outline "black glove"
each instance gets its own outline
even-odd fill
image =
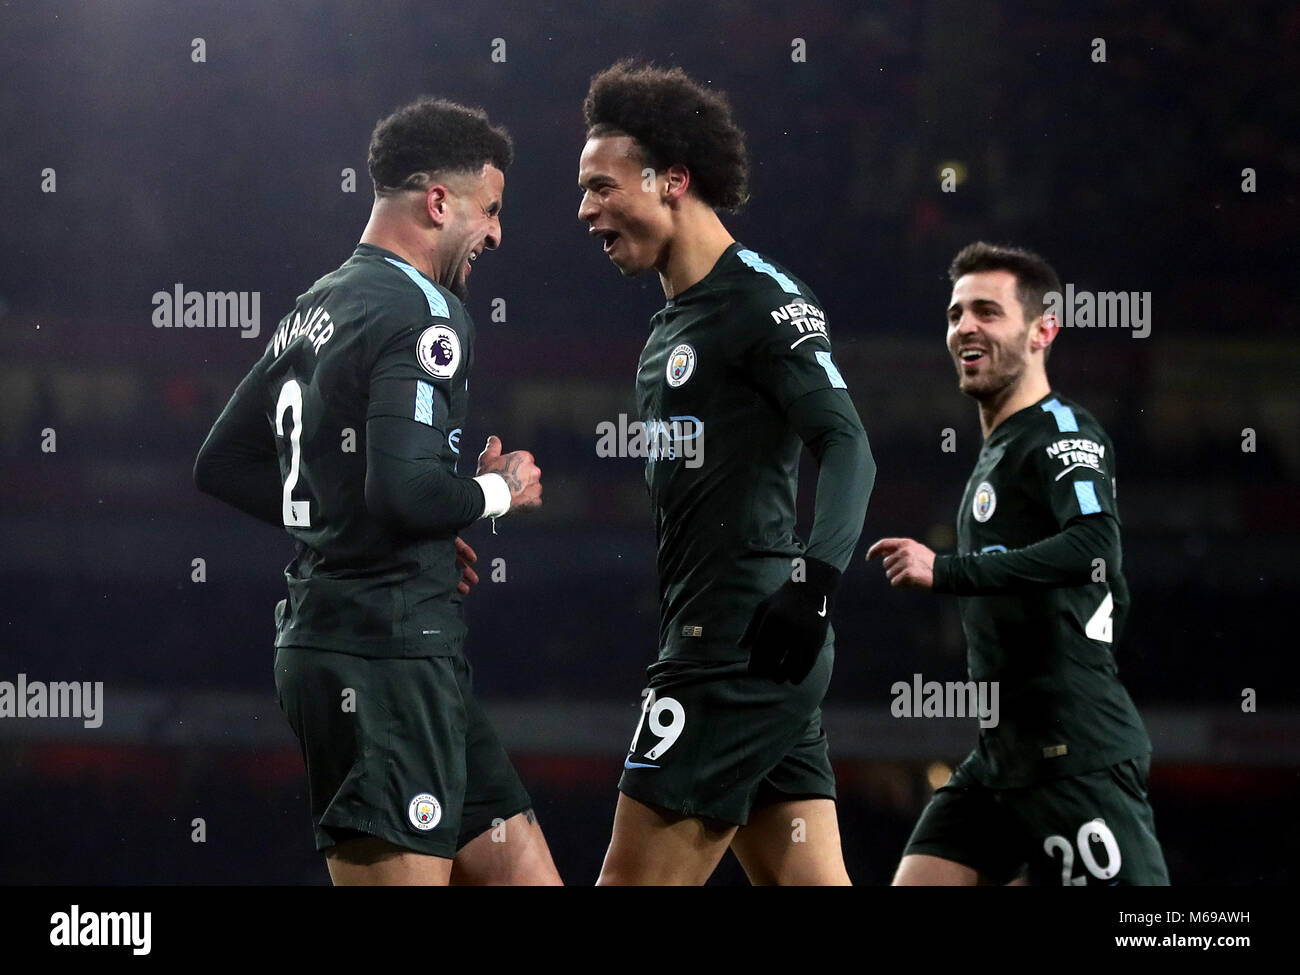
[[[825,641],[842,572],[833,566],[815,559],[804,558],[803,581],[788,580],[776,592],[759,603],[738,646],[751,649],[748,671],[751,675],[799,684],[805,679],[815,663]]]

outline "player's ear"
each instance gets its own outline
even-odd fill
[[[444,225],[446,218],[446,212],[448,201],[448,190],[443,184],[435,184],[426,191],[425,204],[427,214],[434,225],[440,228]]]
[[[666,179],[664,193],[664,202],[675,203],[684,197],[690,185],[690,174],[687,168],[679,164],[670,166],[665,173]]]
[[[1037,351],[1047,349],[1055,339],[1060,329],[1059,319],[1055,313],[1047,312],[1034,325],[1034,337],[1032,341],[1032,348]]]

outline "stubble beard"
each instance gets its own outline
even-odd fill
[[[466,302],[468,298],[467,282],[464,277],[462,272],[458,272],[455,276],[451,283],[447,286],[449,291],[462,302]]]
[[[1026,373],[1027,361],[1025,354],[1018,348],[1012,350],[998,348],[1000,366],[995,373],[986,376],[976,377],[974,382],[968,383],[961,374],[960,360],[958,358],[959,382],[960,391],[983,405],[991,406],[1012,395]]]
[[[449,276],[449,280],[443,284],[450,292],[462,302],[466,302],[468,297],[468,288],[465,273],[463,269],[464,261],[459,258]]]

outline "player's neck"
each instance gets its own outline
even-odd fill
[[[382,248],[395,254],[407,263],[432,279],[436,280],[432,260],[433,256],[418,230],[401,221],[392,220],[377,203],[358,242]]]
[[[996,428],[1009,417],[1039,401],[1050,392],[1050,385],[1044,373],[1033,376],[1026,375],[1021,381],[1006,391],[1005,395],[979,401],[979,410],[982,435],[986,440]]]
[[[734,240],[712,209],[699,203],[683,209],[677,217],[678,226],[668,246],[666,260],[658,270],[665,296],[670,299],[680,294],[705,277]]]

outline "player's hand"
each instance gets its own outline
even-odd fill
[[[866,552],[867,561],[880,557],[890,584],[895,587],[932,589],[933,585],[933,570],[936,552],[911,538],[882,538],[874,543]]]
[[[458,592],[464,595],[468,594],[471,588],[478,583],[479,578],[471,566],[477,562],[477,556],[473,549],[458,536],[455,540],[456,560],[457,568],[461,570],[461,578],[457,585]]]
[[[501,442],[497,436],[490,436],[483,452],[479,455],[477,475],[496,473],[504,478],[511,493],[511,510],[536,508],[541,505],[542,486],[540,480],[540,468],[536,465],[532,454],[527,451],[515,451],[503,455]]]
[[[803,572],[798,572],[774,593],[759,603],[739,645],[750,650],[748,672],[755,676],[766,677],[778,682],[802,683],[814,665],[826,638],[841,574],[835,567],[815,559],[803,558]]]

